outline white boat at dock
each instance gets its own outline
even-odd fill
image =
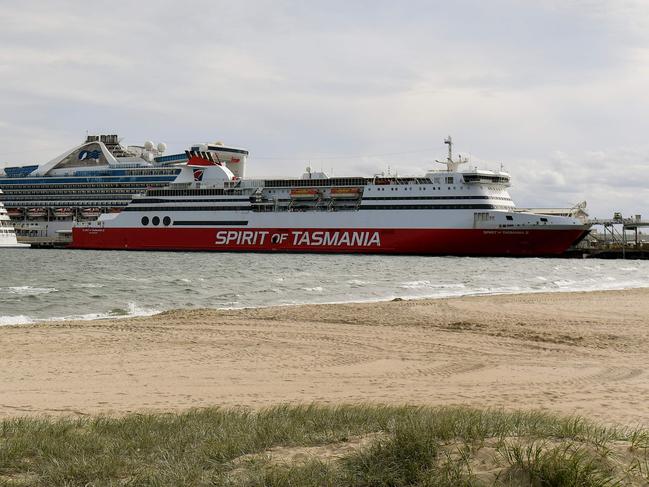
[[[26,248],[30,245],[18,243],[16,237],[14,229],[9,216],[1,201],[0,202],[0,249],[5,248]],[[0,195],[2,192],[0,189]]]

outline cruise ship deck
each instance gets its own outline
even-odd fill
[[[166,145],[147,142],[141,146],[123,146],[117,135],[90,135],[84,143],[45,163],[16,167],[7,167],[0,174],[0,188],[4,193],[0,200],[5,206],[15,228],[18,238],[45,239],[54,237],[63,232],[69,232],[74,221],[93,221],[101,214],[119,212],[130,202],[133,196],[149,189],[166,186],[174,180],[180,170],[177,164],[187,163],[186,153],[165,155]]]

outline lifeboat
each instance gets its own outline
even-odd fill
[[[299,188],[297,189],[292,189],[290,192],[290,197],[293,199],[298,199],[305,200],[309,199],[313,200],[318,198],[320,195],[320,191],[314,188]]]
[[[54,216],[60,218],[67,218],[73,216],[74,212],[71,208],[55,208],[53,211]]]
[[[41,218],[47,216],[47,210],[44,208],[29,208],[27,211],[27,216],[30,218]]]
[[[330,189],[331,198],[338,199],[355,199],[359,197],[361,193],[360,188],[356,187],[343,187],[335,188],[336,187]]]
[[[98,218],[101,213],[101,209],[99,208],[83,208],[81,211],[81,215],[85,218]]]
[[[21,208],[7,208],[7,213],[9,217],[14,218],[20,218],[24,215],[24,210]]]

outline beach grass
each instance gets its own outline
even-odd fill
[[[428,407],[361,405],[311,405],[299,406],[283,405],[260,410],[209,408],[176,413],[70,418],[19,418],[0,420],[0,486],[279,486],[487,486],[617,486],[649,485],[649,433],[643,429],[604,426],[576,417],[560,417],[540,412],[511,412],[453,407]]]

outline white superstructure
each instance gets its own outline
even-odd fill
[[[0,200],[0,248],[19,248],[30,247],[26,244],[19,244],[16,238],[15,231],[5,208]],[[1,189],[0,194],[2,194]]]

